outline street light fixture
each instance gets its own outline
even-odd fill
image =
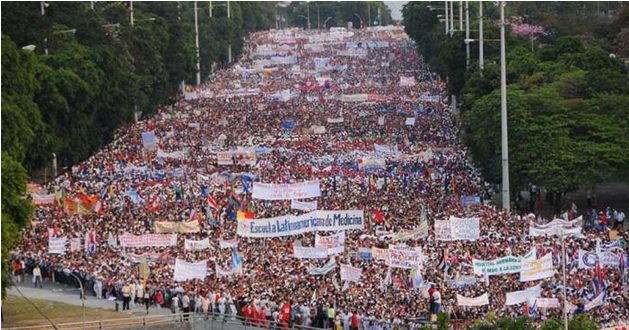
[[[29,51],[34,51],[36,47],[37,46],[30,44],[32,45],[28,45],[21,48],[24,50]]]
[[[331,19],[333,18],[331,17],[327,17],[325,21],[324,22],[324,30],[327,29],[327,22]]]
[[[64,274],[71,276],[73,276],[79,282],[81,293],[82,308],[83,314],[83,330],[85,330],[85,292],[81,281],[80,278],[73,273],[67,268],[63,269]]]

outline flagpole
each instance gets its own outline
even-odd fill
[[[565,235],[563,234],[561,235],[562,251],[562,265],[563,265],[562,269],[563,285],[564,307],[564,330],[568,330],[568,316],[567,305],[566,274],[566,270],[565,249]]]

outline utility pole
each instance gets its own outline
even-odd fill
[[[445,30],[446,36],[448,35],[449,31],[449,14],[448,5],[448,1],[445,1]]]
[[[459,30],[462,31],[463,29],[463,2],[461,1],[459,1]]]
[[[133,26],[134,24],[134,16],[133,1],[130,1],[130,25]]]
[[[483,5],[482,1],[479,1],[479,64],[480,72],[481,76],[484,68],[484,46],[483,25],[483,19],[484,21],[483,12]]]
[[[468,1],[465,1],[465,36],[466,40],[470,40],[470,33],[469,14],[469,5]],[[469,68],[470,58],[470,43],[466,41],[466,69]]]
[[[507,214],[510,210],[510,198],[509,175],[508,150],[507,103],[506,68],[505,33],[505,27],[504,8],[506,4],[504,1],[499,2],[500,10],[500,34],[501,44],[500,48],[501,54],[501,140],[502,148],[501,152],[502,160],[502,203],[503,209]]]
[[[41,7],[41,15],[44,16],[45,14],[45,9],[46,5],[45,1],[41,1],[40,3]]]
[[[453,33],[454,27],[454,7],[453,5],[454,1],[450,1],[450,35],[454,34]]]
[[[209,17],[212,18],[213,14],[212,16],[213,12],[212,1],[209,1]]]
[[[311,29],[310,16],[309,7],[309,3],[307,3],[307,29],[309,30]]]
[[[194,3],[194,7],[195,29],[195,40],[196,46],[197,64],[196,85],[200,85],[201,83],[200,61],[200,55],[199,40],[198,19],[198,14],[197,1],[195,1]]]
[[[232,46],[231,41],[228,46],[228,63],[229,65],[232,61]],[[229,19],[231,18],[230,7],[230,1],[228,0],[227,3],[227,18]],[[230,40],[231,38],[231,28],[230,30]]]

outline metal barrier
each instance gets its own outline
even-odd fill
[[[195,313],[179,313],[164,315],[143,316],[126,318],[108,319],[94,321],[63,323],[53,325],[47,324],[32,326],[5,328],[9,330],[78,330],[82,329],[91,330],[122,329],[134,329],[155,327],[165,325],[181,325],[192,330],[282,330],[290,329],[295,330],[320,330],[322,329],[298,325],[289,328],[280,323],[274,321],[245,318],[237,315],[223,315],[217,314]]]

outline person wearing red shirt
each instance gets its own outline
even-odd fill
[[[355,310],[351,318],[351,330],[358,330],[359,325],[358,314],[357,316],[358,311],[356,310]]]
[[[268,325],[266,321],[266,307],[263,305],[262,305],[257,313],[257,318],[260,326],[267,329]]]
[[[242,309],[243,316],[245,319],[245,325],[249,325],[250,324],[251,312],[248,304],[245,304]]]

